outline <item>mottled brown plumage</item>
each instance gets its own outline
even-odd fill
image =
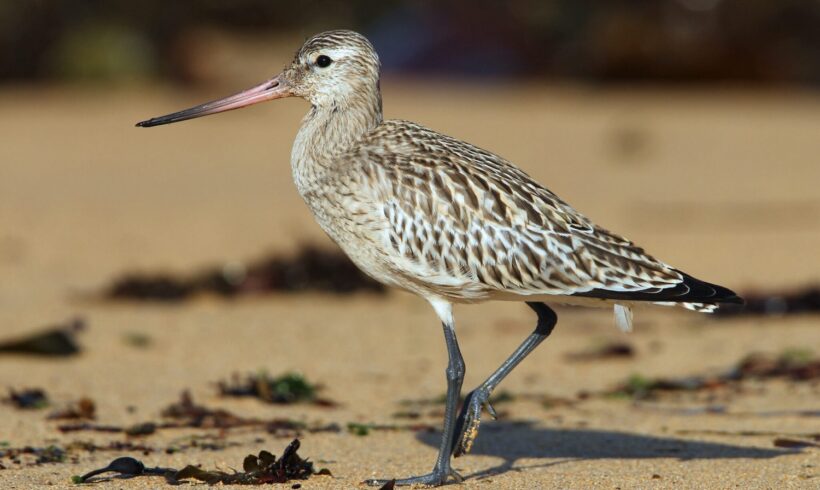
[[[303,88],[299,92],[313,104],[296,139],[291,161],[298,189],[325,230],[362,269],[380,281],[429,297],[438,297],[453,302],[472,302],[495,299],[542,300],[590,304],[585,298],[607,299],[608,295],[622,303],[637,301],[675,302],[692,309],[710,310],[715,303],[732,296],[713,286],[712,295],[693,297],[689,286],[675,289],[689,277],[651,256],[630,241],[596,225],[515,166],[497,155],[407,121],[382,119],[377,56],[366,38],[349,31],[332,31],[309,38],[283,75]],[[335,76],[316,82],[314,73],[304,68],[322,52],[328,52],[338,66]],[[643,292],[642,298],[628,298],[631,292]]]
[[[367,39],[352,31],[329,31],[308,39],[279,76],[236,96],[140,123],[143,127],[164,124],[241,107],[253,103],[291,95],[302,97],[311,104],[293,145],[291,163],[295,185],[320,225],[360,268],[379,281],[414,292],[428,300],[444,324],[449,357],[444,434],[434,470],[428,475],[397,481],[401,484],[437,485],[459,477],[450,466],[450,454],[467,453],[477,433],[482,407],[490,410],[489,395],[496,385],[553,330],[557,317],[542,301],[589,304],[614,304],[617,324],[626,330],[632,325],[629,305],[639,302],[682,305],[694,310],[711,311],[719,303],[741,301],[731,291],[690,277],[653,257],[627,239],[599,227],[504,158],[408,121],[382,119],[378,56]],[[465,368],[453,330],[452,304],[482,302],[488,300],[525,300],[538,315],[537,329],[488,379],[467,397],[457,421],[455,412]]]

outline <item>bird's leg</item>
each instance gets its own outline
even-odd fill
[[[482,408],[485,408],[494,419],[497,415],[489,402],[490,396],[495,387],[528,355],[546,338],[550,335],[557,321],[557,316],[553,310],[543,303],[537,302],[526,302],[537,313],[538,319],[534,332],[503,362],[501,366],[480,385],[468,394],[463,404],[457,421],[452,448],[455,457],[468,453],[478,433]]]
[[[464,479],[450,467],[451,455],[453,451],[454,435],[456,424],[456,413],[465,372],[465,365],[457,341],[451,318],[449,322],[442,317],[449,360],[446,371],[447,385],[446,403],[443,432],[438,454],[434,467],[431,473],[424,475],[394,481],[396,485],[416,485],[437,486],[447,483],[451,479],[457,483]],[[367,480],[369,485],[383,485],[390,480]]]

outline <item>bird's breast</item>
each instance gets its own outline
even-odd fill
[[[302,181],[301,185],[296,184],[300,194],[310,210],[315,220],[323,230],[351,259],[359,268],[375,279],[389,285],[396,285],[391,279],[383,259],[382,240],[386,224],[378,204],[368,199],[367,193],[338,179],[321,179],[316,181]]]

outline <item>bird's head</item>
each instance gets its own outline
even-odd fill
[[[298,51],[293,60],[280,76],[290,86],[291,94],[304,98],[317,107],[348,104],[350,100],[378,89],[379,71],[380,63],[374,48],[364,36],[355,32],[346,30],[336,30],[322,33],[309,38]]]
[[[293,96],[301,97],[317,108],[343,108],[375,98],[380,101],[378,90],[380,62],[374,48],[363,35],[347,30],[335,30],[321,33],[309,38],[296,53],[292,62],[278,75],[252,88],[234,95],[177,112],[140,122],[136,126],[149,127],[176,122],[235,109],[270,100]]]

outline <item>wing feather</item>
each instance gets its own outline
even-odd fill
[[[653,257],[629,240],[596,225],[511,163],[485,150],[406,121],[387,121],[357,148],[358,155],[350,160],[371,162],[366,172],[382,183],[376,201],[384,204],[382,212],[388,223],[385,242],[395,249],[395,255],[413,261],[419,281],[460,284],[472,292],[501,292],[522,295],[575,295],[624,300],[693,301],[692,294],[681,294],[680,286],[690,277]],[[618,312],[623,324],[628,324],[626,310]]]

